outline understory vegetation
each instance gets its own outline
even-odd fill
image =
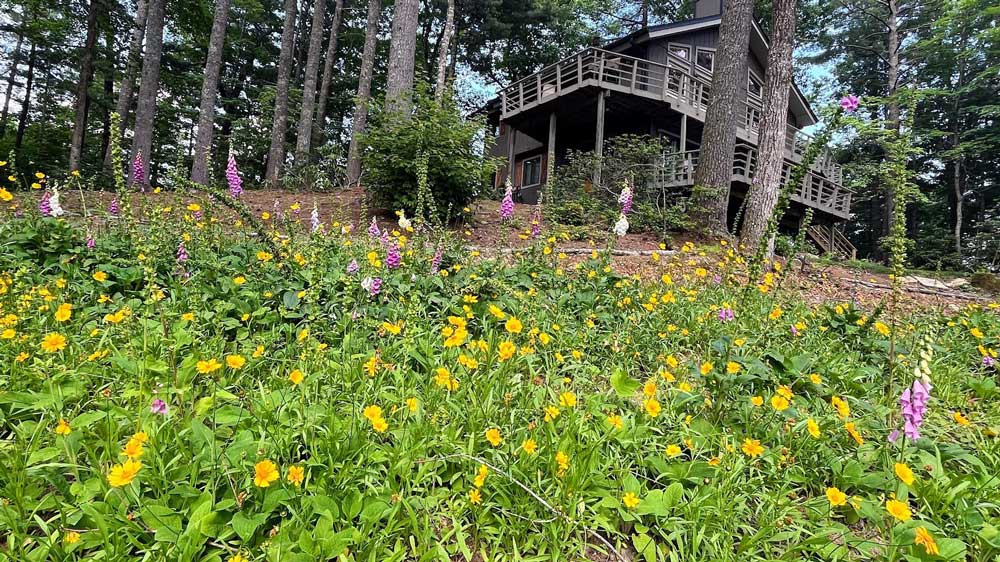
[[[673,255],[654,254],[655,279],[617,275],[603,249],[581,258],[562,254],[563,232],[541,232],[529,248],[491,260],[414,221],[349,225],[285,209],[244,218],[194,192],[181,206],[147,196],[85,227],[23,208],[0,223],[0,559],[15,560],[569,560],[991,560],[1000,553],[1000,413],[997,388],[998,304],[971,304],[952,314],[865,309],[844,301],[811,306],[786,289],[779,265],[759,279],[730,244],[683,248]]]

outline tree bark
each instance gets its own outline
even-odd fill
[[[165,12],[165,0],[150,0],[146,30],[146,42],[136,108],[135,127],[129,162],[134,162],[137,155],[141,153],[141,161],[145,171],[144,186],[149,186],[152,173],[149,163],[152,150],[152,141],[162,53]]]
[[[325,55],[322,77],[320,84],[320,90],[317,102],[315,118],[313,125],[314,142],[321,142],[324,137],[327,107],[333,72],[333,68],[337,53],[340,22],[343,16],[343,10],[346,4],[344,0],[336,0],[331,27],[331,31]]]
[[[76,94],[74,126],[72,134],[68,166],[71,171],[78,170],[86,133],[86,127],[89,105],[89,89],[93,76],[93,60],[97,37],[98,0],[91,0],[88,7],[87,26],[87,32],[80,60],[80,73],[78,81]]]
[[[749,200],[745,212],[741,241],[749,248],[754,248],[763,243],[771,243],[760,239],[773,212],[782,186],[782,176],[787,128],[788,99],[793,77],[792,60],[795,38],[796,12],[796,0],[774,0],[773,5],[771,48],[768,55],[763,94],[764,104],[758,138],[758,162],[753,184],[748,194]]]
[[[99,155],[106,154],[110,143],[111,127],[112,100],[114,100],[114,64],[115,48],[114,44],[115,32],[109,14],[108,23],[105,27],[105,58],[106,64],[102,67],[103,83],[103,96],[101,105],[103,110],[102,128]]]
[[[191,181],[201,184],[207,183],[209,161],[212,149],[215,115],[215,109],[230,7],[230,0],[217,0],[215,10],[207,55],[201,98],[196,142],[193,151],[193,161],[191,173]]]
[[[24,96],[22,101],[15,141],[15,149],[21,149],[23,138],[27,124],[30,109],[37,50],[36,44],[32,42],[29,54]]]
[[[435,97],[438,102],[442,100],[447,84],[447,80],[448,60],[450,52],[449,48],[454,30],[455,6],[455,0],[448,0],[448,4],[444,32],[438,47],[437,78],[435,88]]]
[[[753,0],[727,0],[722,16],[719,42],[715,59],[716,67],[713,76],[698,165],[694,175],[694,187],[692,195],[692,218],[707,232],[718,235],[726,232],[728,203],[732,173],[732,163],[736,140],[737,116],[745,113],[744,102],[746,94],[748,67],[748,53],[752,16]]]
[[[889,130],[898,135],[900,131],[900,107],[896,95],[898,89],[900,64],[899,55],[900,43],[899,12],[897,0],[886,0],[887,16],[885,22],[887,34],[886,39],[886,60],[887,64],[886,83],[887,100],[886,105],[886,121]],[[882,208],[881,224],[879,230],[881,239],[889,236],[891,227],[893,212],[893,192],[889,189],[885,190]],[[873,254],[878,261],[887,261],[889,256],[881,244],[876,244]]]
[[[304,79],[295,153],[295,162],[300,165],[308,162],[311,145],[316,95],[318,67],[322,45],[326,0],[315,0]]]
[[[380,0],[369,0],[365,38],[358,84],[355,109],[352,120],[352,131],[348,154],[347,179],[348,184],[352,186],[359,184],[361,175],[360,137],[364,134],[367,118],[367,112],[376,52],[381,4]]]
[[[285,0],[284,4],[285,16],[283,27],[276,88],[275,103],[271,135],[271,142],[268,157],[265,179],[272,187],[277,187],[279,178],[285,160],[285,138],[287,125],[289,81],[294,50],[294,31],[297,6],[296,0]]]
[[[7,122],[9,115],[9,103],[12,97],[13,87],[16,81],[18,65],[20,64],[21,47],[23,40],[23,34],[18,30],[16,44],[12,58],[7,84],[2,113],[0,116],[0,138],[4,138]]]
[[[963,25],[959,40],[958,73],[953,105],[952,147],[955,152],[953,186],[956,201],[955,214],[954,240],[955,250],[961,263],[963,254],[962,243],[964,192],[962,184],[962,170],[964,163],[964,157],[960,149],[962,128],[962,92],[965,86],[966,72],[966,62],[965,53],[968,42],[968,29]]]
[[[139,68],[148,15],[149,0],[137,0],[136,11],[127,58],[125,71],[123,75],[115,110],[121,118],[122,130],[118,134],[123,134],[124,129],[127,128],[129,111],[131,107],[135,86],[135,78]],[[111,166],[110,142],[105,154],[105,168],[110,170]]]
[[[386,97],[386,109],[390,112],[397,112],[404,116],[409,112],[414,75],[416,43],[419,9],[419,0],[396,0],[394,11],[387,74]]]

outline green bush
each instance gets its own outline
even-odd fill
[[[362,180],[372,196],[372,204],[391,210],[404,209],[412,216],[418,205],[418,163],[422,157],[427,159],[427,180],[438,214],[442,217],[451,209],[460,208],[471,201],[496,169],[497,160],[487,157],[482,142],[483,123],[480,119],[465,119],[452,98],[447,97],[439,104],[429,92],[426,85],[419,84],[414,91],[412,113],[405,118],[380,107],[373,111],[372,125],[362,141],[364,170]]]

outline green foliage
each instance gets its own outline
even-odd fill
[[[362,182],[372,195],[374,204],[393,210],[405,209],[412,217],[418,205],[419,182],[418,163],[426,163],[426,183],[430,190],[439,218],[444,218],[443,213],[463,207],[473,199],[496,169],[497,160],[486,157],[482,147],[476,145],[482,134],[483,126],[481,119],[464,119],[453,99],[447,98],[439,105],[425,85],[418,85],[413,97],[413,113],[404,117],[379,108],[374,109],[370,130],[364,137],[364,175]]]
[[[919,442],[888,443],[899,396],[878,392],[889,342],[879,326],[881,309],[842,304],[812,305],[784,291],[741,293],[747,265],[715,247],[693,248],[651,263],[648,280],[617,274],[606,252],[579,256],[578,267],[564,267],[562,232],[549,233],[525,251],[494,260],[462,250],[463,239],[407,233],[400,266],[387,266],[387,248],[364,233],[318,232],[298,223],[233,226],[240,204],[219,207],[192,190],[169,209],[136,197],[137,226],[133,240],[106,232],[87,250],[81,233],[65,220],[4,216],[0,240],[60,240],[62,259],[52,263],[37,245],[0,253],[0,417],[4,431],[0,457],[0,534],[7,538],[2,555],[14,560],[87,559],[123,561],[145,556],[168,560],[347,560],[582,560],[599,548],[644,559],[761,561],[783,559],[892,561],[928,559],[913,537],[918,526],[933,534],[944,561],[1000,554],[994,499],[1000,490],[995,371],[981,357],[999,346],[1000,322],[990,307],[966,307],[950,316],[929,310],[912,314],[895,351],[930,376],[935,386]],[[896,522],[884,509],[890,494],[910,505],[912,520]],[[112,478],[129,453],[142,464],[129,483]],[[905,485],[893,474],[895,461],[911,466],[916,480]],[[835,485],[851,500],[831,507],[825,491]],[[267,460],[277,469],[265,488],[258,484]],[[429,271],[435,249],[444,251],[440,273]],[[733,307],[733,320],[718,321],[720,307]],[[376,276],[383,282],[377,295],[367,287]],[[833,397],[846,401],[850,412],[837,411]],[[486,436],[492,427],[500,432],[495,445]],[[156,414],[153,400],[162,400],[167,410]],[[180,241],[190,257],[176,260]]]
[[[685,199],[679,192],[664,185],[661,181],[665,175],[665,156],[670,149],[663,140],[639,135],[620,135],[608,140],[601,159],[592,151],[569,151],[566,163],[556,168],[547,201],[546,212],[549,218],[561,224],[580,226],[586,224],[606,229],[618,218],[621,208],[617,198],[625,184],[633,185],[634,197],[633,213],[629,218],[631,231],[650,231],[662,233],[688,227]],[[599,160],[601,168],[602,186],[596,186],[593,181],[594,172]]]

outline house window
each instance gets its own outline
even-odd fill
[[[537,156],[532,158],[527,159],[522,162],[522,169],[521,186],[524,187],[532,186],[540,184],[541,180],[541,156]]]
[[[669,54],[674,57],[680,58],[686,61],[690,61],[691,57],[691,51],[689,46],[682,45],[678,44],[668,44],[668,50]]]
[[[714,59],[715,51],[713,50],[699,48],[697,49],[696,64],[700,69],[710,72],[712,72],[714,65]]]
[[[748,71],[748,93],[752,96],[756,98],[761,98],[762,94],[763,83],[761,79],[754,75],[752,71]]]

